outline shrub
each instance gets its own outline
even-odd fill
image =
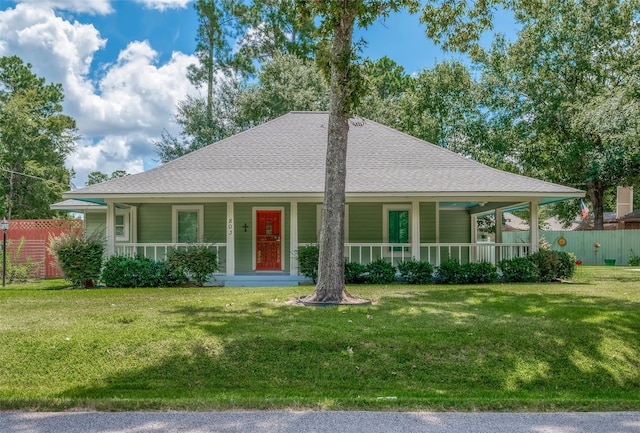
[[[396,272],[396,268],[388,261],[381,258],[366,264],[366,282],[372,284],[389,284],[397,281]]]
[[[433,267],[430,263],[413,259],[409,260],[403,261],[398,264],[398,270],[403,280],[410,284],[427,284],[433,282]]]
[[[498,276],[496,268],[493,264],[486,262],[470,262],[460,266],[460,274],[457,283],[464,284],[481,284],[492,283],[498,280],[499,276]]]
[[[199,286],[203,286],[210,276],[219,269],[218,265],[216,252],[212,249],[203,245],[191,245],[185,248],[175,248],[169,251],[166,260],[167,267],[173,275],[187,275]]]
[[[56,256],[58,265],[64,275],[65,279],[69,280],[74,287],[92,287],[95,279],[99,278],[101,270],[104,250],[104,246],[102,233],[96,232],[90,235],[70,231],[57,237],[51,237],[49,240],[49,252]]]
[[[449,259],[436,268],[436,274],[440,282],[444,284],[454,284],[459,282],[460,278],[461,271],[461,267],[460,263],[456,260]]]
[[[172,275],[165,263],[142,257],[113,256],[105,261],[101,276],[101,280],[107,287],[164,287],[176,284],[180,280]]]
[[[300,248],[297,252],[299,272],[306,277],[311,279],[315,285],[317,281],[318,276],[319,254],[319,248],[315,245],[307,245]]]
[[[560,265],[557,272],[557,278],[567,280],[572,278],[575,273],[576,267],[576,258],[573,253],[565,252],[558,252],[560,259]]]
[[[357,262],[345,262],[345,269],[344,273],[345,277],[345,284],[361,284],[366,282],[367,280],[365,275],[367,271],[366,266],[361,264]]]
[[[633,250],[632,249],[628,259],[628,264],[631,266],[640,266],[640,256],[634,254]]]
[[[541,250],[528,256],[538,269],[541,281],[547,282],[562,279],[568,279],[572,277],[575,271],[575,258],[569,253],[550,250]]]
[[[502,277],[505,282],[535,282],[540,281],[540,274],[538,269],[532,261],[524,257],[517,257],[512,259],[504,259],[499,262],[498,266],[502,272]]]
[[[486,262],[470,262],[462,265],[456,260],[448,260],[440,265],[437,269],[436,274],[441,283],[450,284],[468,284],[491,283],[497,281],[499,277],[496,268],[493,264]]]

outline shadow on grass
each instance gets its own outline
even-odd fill
[[[450,288],[381,291],[380,304],[368,307],[303,308],[265,302],[245,305],[241,308],[189,305],[159,313],[172,317],[176,329],[196,329],[199,337],[175,343],[175,353],[146,368],[121,371],[87,387],[71,388],[58,397],[78,400],[107,398],[202,399],[233,407],[364,407],[388,396],[397,397],[397,405],[428,407],[433,402],[455,408],[458,401],[472,401],[472,408],[488,404],[490,409],[500,409],[507,400],[530,401],[561,400],[575,403],[581,408],[596,400],[634,402],[635,408],[640,406],[640,303],[607,298],[562,294],[513,293],[488,288],[455,286]]]

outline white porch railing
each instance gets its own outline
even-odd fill
[[[435,266],[439,266],[442,262],[452,259],[461,263],[472,262],[489,262],[495,264],[500,260],[527,256],[530,251],[530,245],[521,243],[420,243],[420,259],[428,262]],[[402,261],[411,259],[415,257],[412,245],[408,243],[403,244],[381,243],[345,243],[345,259],[363,264],[383,258],[394,264]],[[300,243],[300,247],[305,245]]]
[[[115,244],[115,254],[133,257],[140,256],[159,261],[164,261],[170,249],[179,248],[185,248],[194,244],[182,243],[129,243],[125,244]],[[226,243],[205,243],[200,245],[215,249],[216,255],[218,259],[219,271],[215,274],[225,274],[226,250]]]
[[[420,244],[421,250],[421,261],[427,261],[436,266],[450,259],[456,260],[461,263],[470,262],[488,262],[494,264],[503,259],[511,259],[517,257],[524,257],[528,255],[530,251],[530,245],[521,243],[430,243]]]
[[[412,249],[412,245],[408,243],[403,244],[391,243],[345,243],[344,249],[345,259],[350,262],[357,262],[362,264],[366,264],[381,258],[385,259],[394,264],[413,258]]]

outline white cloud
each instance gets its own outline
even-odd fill
[[[104,138],[96,143],[89,140],[84,140],[78,143],[79,145],[78,150],[68,158],[67,165],[75,170],[78,174],[73,181],[76,187],[80,187],[84,186],[88,174],[94,171],[99,171],[108,174],[110,174],[117,170],[124,170],[130,174],[140,173],[145,169],[143,158],[139,156],[136,157],[131,155],[132,150],[136,145],[137,140],[146,140],[146,137],[132,135],[128,136],[109,136]]]
[[[105,46],[106,42],[92,24],[81,24],[76,21],[72,23],[56,16],[52,10],[39,7],[34,8],[24,4],[18,4],[15,9],[8,9],[0,13],[0,37],[2,44],[0,55],[19,55],[24,61],[33,64],[33,70],[37,75],[46,77],[50,81],[64,83],[70,74],[83,75],[88,73],[95,52]]]
[[[136,0],[136,2],[142,4],[146,7],[150,9],[154,9],[162,11],[169,9],[185,8],[192,0]]]
[[[173,114],[177,102],[188,94],[194,93],[195,89],[186,78],[186,68],[197,59],[175,51],[168,62],[162,65],[156,65],[157,54],[150,46],[148,42],[131,42],[119,55],[117,62],[109,67],[99,83],[99,92],[93,93],[84,98],[77,98],[78,105],[72,110],[79,114],[84,112],[82,128],[91,135],[104,135],[113,130],[134,132],[144,130],[158,134]],[[78,92],[84,91],[81,87]]]
[[[92,14],[101,15],[105,15],[113,12],[111,5],[111,0],[21,0],[20,3],[27,4],[31,7],[37,7],[49,9],[63,10],[71,12]]]
[[[186,67],[196,61],[195,57],[175,51],[167,62],[158,65],[158,54],[147,41],[133,41],[122,51],[114,62],[103,66],[100,77],[92,77],[92,65],[94,54],[108,43],[93,25],[67,21],[55,14],[53,10],[22,3],[11,9],[0,11],[0,56],[17,55],[33,66],[32,71],[49,82],[62,83],[65,95],[64,112],[75,119],[82,138],[78,143],[77,151],[68,159],[67,165],[77,171],[75,183],[79,186],[83,185],[89,172],[97,170],[107,173],[121,169],[133,174],[154,165],[157,158],[153,145],[164,129],[177,133],[173,118],[177,101],[198,92],[186,77]]]

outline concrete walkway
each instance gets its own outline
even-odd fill
[[[480,413],[388,412],[280,412],[260,411],[254,412],[123,412],[114,413],[94,412],[68,412],[50,413],[28,412],[0,412],[0,432],[5,433],[262,433],[428,433],[635,433],[640,433],[640,412],[574,413]]]

